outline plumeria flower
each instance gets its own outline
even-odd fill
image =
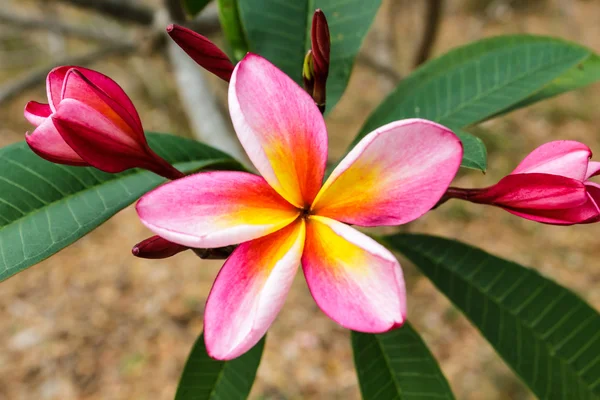
[[[184,175],[158,155],[148,146],[139,116],[132,102],[119,85],[108,77],[98,72],[82,67],[63,66],[52,69],[47,78],[47,87],[48,105],[32,101],[27,104],[24,112],[25,116],[36,128],[31,134],[26,134],[26,140],[31,149],[42,158],[55,163],[79,166],[93,166],[106,172],[113,173],[136,167],[147,169],[170,179],[175,179]]]
[[[415,119],[393,122],[370,133],[346,156],[323,184],[327,154],[327,132],[323,118],[312,98],[286,75],[265,59],[250,53],[235,67],[229,87],[229,108],[235,130],[250,159],[262,177],[248,173],[228,171],[203,172],[168,183],[143,196],[136,205],[141,221],[155,233],[166,240],[186,246],[200,248],[220,247],[240,243],[221,269],[207,300],[204,321],[206,348],[213,358],[225,360],[237,357],[255,345],[266,332],[281,308],[300,264],[313,297],[323,312],[343,327],[364,332],[384,332],[404,324],[406,317],[405,285],[399,263],[387,249],[348,224],[366,227],[403,224],[422,216],[440,199],[458,170],[462,156],[462,147],[458,138],[448,129],[430,121]]]
[[[589,178],[600,173],[600,162],[590,161],[591,151],[585,144],[576,141],[562,140],[547,143],[537,148],[524,159],[513,172],[494,185],[483,189],[470,189],[450,188],[448,192],[449,196],[466,200],[476,203],[498,206],[515,215],[531,220],[547,224],[564,225],[597,222],[600,218],[600,185],[589,181]]]

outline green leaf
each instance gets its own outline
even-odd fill
[[[132,170],[117,174],[108,174],[92,168],[63,166],[46,161],[34,154],[23,141],[0,149],[0,282],[41,261],[74,242],[104,222],[120,210],[137,200],[142,195],[166,180],[148,171]],[[155,151],[182,171],[187,172],[202,168],[220,168],[241,169],[240,164],[224,153],[192,140],[170,135],[148,134],[149,144]]]
[[[261,358],[265,342],[264,338],[248,352],[233,360],[224,362],[215,360],[209,357],[205,347],[203,334],[201,334],[195,343],[189,356],[181,376],[175,400],[189,400],[246,399],[252,387]]]
[[[342,95],[347,85],[355,58],[367,32],[381,4],[381,0],[296,0],[292,1],[272,0],[238,0],[240,15],[246,33],[250,50],[267,58],[300,84],[304,57],[310,46],[310,28],[314,11],[318,8],[322,9],[328,20],[331,36],[331,60],[329,76],[327,84],[327,111],[332,110]]]
[[[481,139],[471,134],[456,128],[454,131],[461,141],[463,145],[463,151],[464,149],[463,158],[461,164],[462,167],[484,171],[485,172],[487,168],[487,152],[484,144]]]
[[[600,81],[600,56],[591,52],[589,57],[554,80],[544,88],[516,104],[502,111],[494,116],[507,113],[514,110],[528,106],[539,101],[565,93],[588,85]]]
[[[407,257],[469,318],[506,362],[522,379],[540,399],[600,399],[600,317],[597,312],[570,291],[539,275],[536,271],[496,257],[481,250],[456,241],[424,235],[399,234],[383,238],[384,242]]]
[[[417,117],[432,120],[456,130],[484,120],[524,100],[548,86],[546,94],[552,91],[549,86],[556,79],[571,71],[590,56],[591,51],[583,47],[561,40],[545,37],[526,35],[512,35],[485,39],[453,50],[438,58],[428,62],[404,79],[370,116],[355,140],[354,144],[371,131],[387,123],[401,119]],[[480,158],[477,154],[470,154],[470,148],[465,147],[465,161]],[[563,86],[555,86],[554,92],[560,91]],[[480,152],[477,147],[473,147],[474,152]]]
[[[245,31],[244,33],[239,14],[238,5],[238,0],[218,0],[218,10],[219,18],[223,32],[231,49],[231,57],[235,64],[245,56],[248,51],[248,46]]]
[[[193,17],[200,13],[208,4],[211,0],[181,0],[184,8],[189,15]]]
[[[419,335],[407,322],[403,327],[384,334],[369,334],[352,332],[352,341],[355,363],[363,400],[384,399],[412,400],[433,399],[455,399],[446,380],[435,359]]]

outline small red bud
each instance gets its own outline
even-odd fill
[[[162,259],[170,257],[188,249],[188,247],[170,242],[158,236],[153,236],[137,244],[132,249],[132,254],[137,257],[149,259]]]
[[[328,24],[324,13],[318,8],[314,14],[311,29],[312,70],[314,82],[314,87],[312,92],[312,96],[321,111],[324,112],[326,103],[326,83],[329,71],[330,59],[330,34]]]
[[[172,39],[199,65],[229,83],[234,69],[234,66],[226,54],[218,48],[215,44],[205,37],[187,28],[177,25],[172,24],[167,27],[167,32]]]

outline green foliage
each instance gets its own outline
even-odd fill
[[[354,143],[379,126],[400,119],[418,117],[435,121],[456,130],[476,123],[508,110],[527,105],[535,101],[564,92],[597,80],[600,74],[596,56],[584,47],[553,38],[525,35],[513,35],[485,39],[453,50],[438,58],[428,62],[402,81],[397,87],[378,107],[364,125]],[[468,160],[473,159],[480,160],[481,152],[478,148],[465,145],[465,160],[462,164],[473,166]],[[580,69],[579,65],[585,65],[584,69]],[[479,154],[471,153],[471,149]]]
[[[233,360],[225,362],[215,360],[209,357],[205,347],[203,334],[201,334],[194,344],[183,371],[175,398],[175,400],[191,400],[246,399],[252,387],[261,358],[265,342],[264,338],[248,352]]]
[[[580,400],[600,398],[600,317],[597,312],[570,291],[541,276],[535,271],[491,255],[479,249],[451,240],[423,235],[399,234],[383,238],[384,242],[410,259],[473,323],[507,363],[522,379],[540,399]]]
[[[234,63],[239,62],[245,55],[248,51],[248,46],[245,32],[244,31],[240,19],[238,7],[238,0],[218,0],[218,5],[219,19],[225,36],[231,50],[231,57]]]
[[[481,139],[467,132],[458,129],[454,129],[455,134],[459,137],[463,145],[463,158],[461,164],[462,167],[484,171],[485,172],[487,168],[487,151],[485,146]]]
[[[356,369],[363,399],[368,400],[383,399],[415,400],[435,398],[451,400],[455,398],[435,359],[418,334],[407,322],[402,328],[383,334],[369,334],[352,332],[352,342]]]
[[[212,0],[181,0],[183,6],[187,13],[193,17],[200,13],[208,4]]]
[[[355,58],[367,32],[379,8],[381,0],[298,0],[292,1],[270,0],[238,0],[240,15],[250,50],[267,58],[300,84],[302,80],[301,76],[304,57],[310,46],[310,28],[314,11],[318,8],[322,9],[328,19],[331,35],[331,62],[327,88],[327,111],[332,110],[341,97],[347,85]]]
[[[142,195],[166,180],[150,172],[138,170],[133,170],[118,174],[107,174],[93,168],[73,167],[50,163],[33,153],[23,141],[0,149],[0,280],[4,280],[66,247],[104,222],[120,210],[137,200]],[[210,147],[189,139],[169,135],[149,134],[148,139],[152,148],[181,171],[188,172],[203,168],[220,168],[241,169],[240,165],[228,155]]]
[[[516,104],[499,113],[502,114],[521,108],[557,95],[583,87],[596,82],[600,81],[600,56],[590,52],[587,58],[555,79],[539,91]]]

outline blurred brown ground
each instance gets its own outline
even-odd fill
[[[191,254],[182,254],[168,260],[148,261],[131,257],[130,246],[149,235],[130,207],[88,236],[48,260],[0,284],[0,399],[115,399],[172,399],[186,356],[201,329],[204,302],[221,262],[202,262]],[[475,244],[492,253],[531,266],[579,294],[596,308],[600,308],[599,226],[551,227],[522,220],[496,209],[452,201],[409,226],[409,231],[436,234]],[[311,299],[300,273],[284,307],[269,333],[266,348],[251,397],[255,399],[355,399],[359,397],[348,333],[325,317]],[[405,261],[409,298],[409,317],[436,355],[458,399],[527,399],[532,397],[481,336],[415,268]],[[482,186],[495,182],[536,146],[554,139],[581,140],[600,153],[600,85],[596,85],[483,124],[477,130],[489,150],[489,170],[486,175],[465,169],[455,181],[458,186]],[[447,4],[435,55],[458,45],[496,34],[522,32],[548,34],[570,39],[600,52],[600,2],[575,0],[513,1],[450,0]],[[158,54],[150,57],[113,58],[93,65],[120,82],[136,103],[146,129],[186,135],[187,130],[167,64]],[[328,119],[334,160],[341,155],[369,113],[391,88],[389,80],[362,66],[357,67],[343,100]],[[422,24],[422,1],[406,1],[394,9],[391,0],[385,2],[363,51],[374,55],[391,29],[397,36],[390,62],[402,75],[408,71]],[[45,100],[43,84],[0,107],[0,146],[20,140],[30,127],[22,117],[22,108],[29,99]],[[23,65],[8,59],[6,47],[0,55],[0,85],[18,76],[26,65],[44,62],[43,50],[18,55],[32,58]],[[45,33],[28,33],[11,30],[0,31],[13,46],[41,47],[48,39]],[[34,9],[35,1],[1,0],[11,8]],[[69,48],[83,48],[85,43],[68,40]],[[403,11],[401,16],[391,19],[392,9]],[[224,85],[215,81],[215,90],[223,93]],[[4,60],[14,62],[11,68],[2,65]]]

